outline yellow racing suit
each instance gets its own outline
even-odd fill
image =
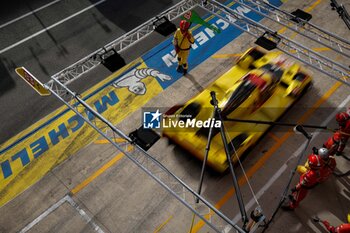
[[[180,29],[178,28],[174,35],[173,44],[175,48],[176,54],[177,52],[178,61],[178,65],[183,67],[184,71],[188,69],[188,65],[187,61],[189,53],[191,46],[194,42],[194,38],[191,32],[188,30],[183,33],[182,33]]]

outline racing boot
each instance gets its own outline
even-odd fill
[[[290,203],[284,204],[281,206],[282,209],[286,211],[293,211],[295,208],[291,202]]]
[[[295,204],[295,200],[293,196],[294,195],[288,195],[289,202],[288,200],[288,202],[283,204],[281,207],[283,210],[290,211],[294,210],[296,208]]]
[[[183,68],[182,65],[178,65],[176,71],[180,73],[183,72]]]

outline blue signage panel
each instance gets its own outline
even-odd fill
[[[217,17],[214,17],[207,22],[214,25],[220,29],[221,33],[216,34],[211,29],[201,26],[193,30],[192,33],[195,39],[195,42],[192,46],[188,60],[189,70],[193,69],[195,67],[211,56],[220,49],[243,33],[244,32],[222,19]],[[171,80],[164,82],[159,82],[163,89],[165,89],[171,85],[184,75],[176,71],[177,64],[177,60],[173,45],[172,44],[172,36],[166,40],[142,56],[143,59],[148,66],[160,71],[160,72],[172,76]],[[234,4],[229,7],[236,12],[244,15],[256,21],[260,21],[263,17],[249,9],[238,4]],[[283,3],[279,0],[270,0],[269,3],[279,7]]]

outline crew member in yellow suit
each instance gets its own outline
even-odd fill
[[[194,42],[194,38],[191,32],[191,31],[188,30],[190,26],[190,23],[184,20],[180,21],[180,26],[177,30],[174,35],[173,43],[177,55],[178,63],[177,71],[179,72],[183,72],[183,74],[186,74],[188,69],[188,65],[187,61],[189,54],[191,46]]]

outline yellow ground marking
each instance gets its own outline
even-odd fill
[[[309,12],[313,10],[322,0],[318,0],[316,1],[309,7],[305,10],[305,12]],[[280,34],[284,33],[287,29],[287,27],[285,27],[281,28],[279,31],[278,29],[278,34]],[[293,23],[288,23],[288,26],[293,25]]]
[[[154,233],[158,233],[171,219],[172,218],[173,218],[172,214],[168,219],[158,226],[154,232]]]
[[[290,136],[294,134],[293,131],[289,131],[283,135],[258,161],[246,172],[247,178],[251,178],[253,174],[261,168],[266,162],[282,145]],[[307,120],[314,112],[318,108],[340,87],[343,83],[337,82],[314,104],[298,121],[298,124],[301,124]],[[215,205],[216,208],[219,209],[231,198],[235,192],[233,188],[231,188]],[[205,222],[201,219],[193,228],[193,233],[198,231],[204,226]],[[240,177],[238,181],[240,187],[248,181],[244,177]],[[214,213],[211,213],[206,216],[209,220],[209,217]]]
[[[96,140],[95,139],[94,144],[109,144],[110,142],[109,140],[105,139],[99,139],[101,140]],[[115,137],[114,142],[119,143],[126,142],[126,140],[121,138],[116,138]]]
[[[242,54],[215,54],[211,57],[214,58],[220,58],[237,57],[241,55]],[[313,10],[322,0],[317,0],[309,7],[304,11],[309,12]],[[322,48],[313,48],[313,50],[317,52],[326,51],[331,50],[328,48],[324,47]],[[278,29],[278,34],[283,34],[287,29],[287,27],[284,27],[279,30]],[[292,38],[296,36],[297,35],[296,31],[291,37]],[[286,2],[287,0],[283,1],[281,2]],[[287,24],[290,25],[292,25],[292,23]]]
[[[250,168],[246,174],[248,178],[252,178],[250,177],[265,164],[265,163],[282,144],[294,133],[290,131],[282,136],[264,155],[254,166]],[[315,103],[313,107],[306,112],[300,119],[297,123],[301,123],[310,117],[313,112],[323,103],[340,87],[341,83],[337,82]],[[215,205],[216,208],[219,209],[232,197],[234,193],[234,189],[232,187]],[[193,228],[191,232],[198,232],[205,224],[203,220],[200,220]],[[308,8],[304,11],[309,12],[317,6],[322,0],[317,0]],[[238,181],[239,185],[243,185],[246,181],[245,177],[241,177]],[[329,48],[314,48],[315,51],[325,51],[329,50]],[[284,27],[278,31],[279,35],[285,32],[287,28]],[[210,213],[205,216],[208,220],[213,213]],[[218,54],[216,58],[222,58]],[[296,34],[292,36],[294,38]]]
[[[72,132],[73,127],[76,127],[76,122],[70,123],[67,121],[76,115],[73,111],[68,111],[51,123],[41,128],[34,134],[27,137],[21,142],[11,148],[0,156],[0,164],[4,161],[11,161],[12,176],[5,178],[0,175],[0,207],[11,200],[30,186],[35,183],[54,167],[79,150],[90,143],[99,138],[99,135],[95,130],[85,123],[76,131],[63,140],[61,137],[58,144],[53,144],[51,139],[48,134],[52,130],[56,131],[63,123],[68,132]],[[138,58],[111,75],[101,82],[95,85],[82,95],[86,96],[97,91],[95,95],[87,100],[88,104],[91,105],[96,101],[101,101],[102,96],[107,96],[112,92],[118,97],[120,101],[112,106],[114,108],[109,107],[103,112],[103,116],[108,119],[115,125],[134,112],[163,90],[158,81],[152,77],[143,78],[143,83],[147,86],[148,90],[144,95],[136,95],[132,93],[126,88],[116,88],[110,85],[106,85],[104,89],[98,90],[103,86],[127,70],[133,67],[139,69],[147,67],[142,58]],[[67,108],[63,106],[53,112],[47,117],[41,119],[35,125],[28,128],[1,145],[1,147],[10,145],[29,133],[34,129]],[[32,148],[31,143],[38,141],[40,139],[48,144],[49,149],[44,152],[34,160],[34,152],[38,153],[38,146]],[[24,147],[31,161],[28,165],[23,166],[20,158],[14,161],[13,156],[19,153]],[[125,109],[125,111],[116,111],[113,109]]]
[[[99,176],[105,172],[108,168],[112,166],[116,163],[122,158],[124,157],[124,153],[119,153],[113,158],[99,169],[92,175],[72,189],[70,193],[74,195],[80,191]],[[155,229],[154,233],[157,233],[173,218],[172,214],[168,219],[161,224]],[[102,140],[97,140],[93,142],[96,144],[106,144],[111,143],[106,139],[100,139]],[[126,142],[126,139],[117,138],[116,137],[115,142]]]
[[[311,49],[317,52],[329,51],[331,49],[326,47],[325,47],[322,47],[318,48],[313,48]]]
[[[283,34],[287,29],[287,27],[284,27],[278,30],[278,34]],[[292,23],[288,23],[288,26],[292,25]]]
[[[114,157],[100,168],[90,176],[82,182],[73,188],[70,192],[73,195],[77,194],[80,191],[84,188],[94,180],[102,174],[109,168],[119,161],[121,159],[124,157],[124,154],[121,152]],[[132,150],[131,148],[128,148],[127,151],[128,152]]]
[[[317,5],[321,3],[322,0],[318,0],[316,1],[309,7],[304,11],[309,12],[313,10]]]
[[[270,131],[267,135],[271,137],[274,141],[278,142],[280,139],[281,138],[279,138],[274,134],[271,132]]]
[[[210,57],[215,58],[223,58],[234,57],[238,57],[242,55],[242,53],[237,53],[239,54],[215,54]]]

